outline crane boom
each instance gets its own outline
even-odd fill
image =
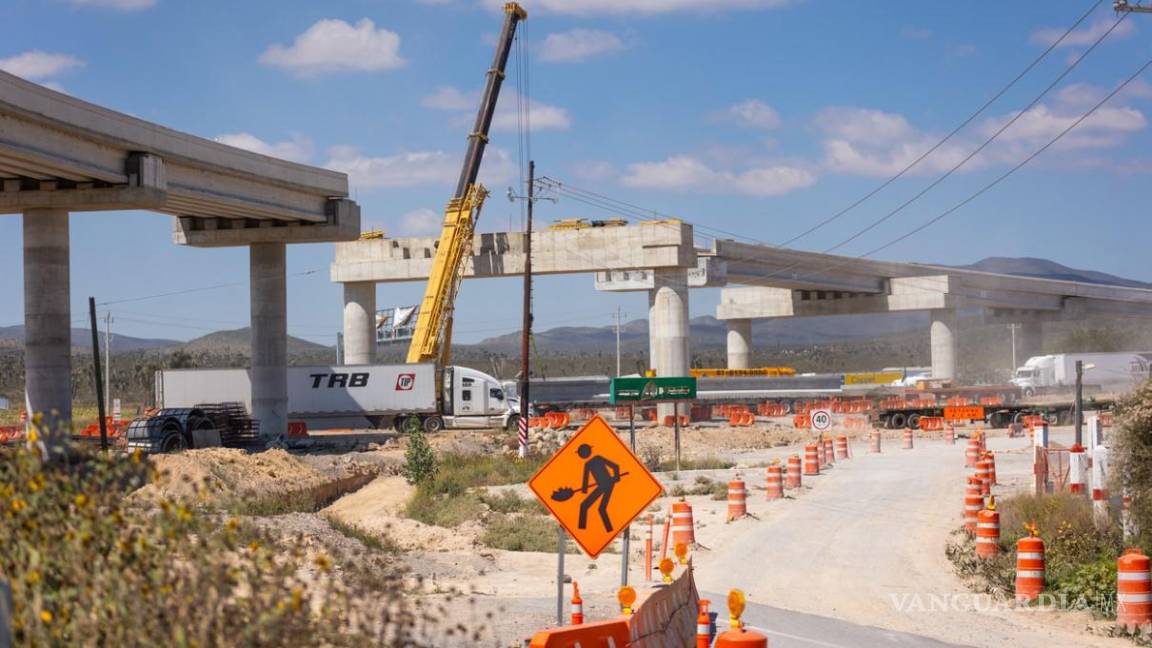
[[[477,180],[498,98],[505,75],[505,69],[513,44],[518,23],[528,17],[523,8],[515,2],[505,4],[505,20],[497,45],[493,64],[487,73],[485,86],[474,126],[468,137],[469,142],[456,191],[446,210],[443,226],[425,293],[421,303],[415,331],[408,351],[407,362],[415,363],[439,360],[443,366],[448,363],[451,341],[452,313],[475,230],[475,225],[488,192]]]

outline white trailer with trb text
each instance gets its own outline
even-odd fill
[[[289,367],[287,371],[288,422],[302,421],[311,429],[394,427],[399,430],[419,426],[432,433],[444,428],[515,428],[518,407],[506,397],[499,381],[485,373],[464,367],[450,366],[439,372],[433,363],[420,364]],[[164,369],[156,373],[155,398],[157,408],[186,408],[206,403],[241,402],[251,411],[251,383],[248,369]]]

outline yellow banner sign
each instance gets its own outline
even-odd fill
[[[844,385],[876,385],[889,384],[902,379],[905,375],[901,372],[895,371],[892,372],[856,373],[844,374]]]

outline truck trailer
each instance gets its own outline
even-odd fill
[[[438,371],[434,363],[415,364],[288,367],[287,374],[289,424],[302,422],[310,429],[357,428],[393,428],[407,431],[421,426],[426,432],[436,432],[444,428],[500,428],[515,429],[518,405],[506,397],[499,381],[485,373],[465,367],[450,366]],[[161,409],[192,408],[202,404],[239,401],[251,412],[251,381],[248,369],[167,369],[156,372],[155,393],[156,407]]]
[[[1076,382],[1076,362],[1080,361],[1086,369],[1083,376],[1083,384],[1094,386],[1105,392],[1126,392],[1150,378],[1149,371],[1152,364],[1152,353],[1142,352],[1116,352],[1112,353],[1087,353],[1046,355],[1030,357],[1015,373],[1011,382],[1021,388],[1026,397],[1049,392],[1072,388]]]

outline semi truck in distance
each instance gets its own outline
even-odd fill
[[[1083,384],[1097,387],[1106,392],[1124,392],[1149,379],[1152,365],[1152,353],[1142,352],[1112,352],[1044,355],[1031,357],[1020,367],[1015,370],[1011,383],[1019,387],[1025,396],[1029,397],[1047,392],[1074,387],[1076,380],[1076,362],[1081,361],[1085,369],[1082,380]]]
[[[410,430],[419,427],[430,433],[446,428],[516,428],[519,404],[506,397],[499,381],[485,373],[465,367],[449,366],[439,371],[434,363],[414,364],[288,367],[288,423],[302,422],[310,429],[361,428],[394,428],[398,430]],[[157,372],[155,379],[155,405],[159,409],[194,408],[206,403],[241,402],[251,413],[251,383],[248,369],[165,369]]]

